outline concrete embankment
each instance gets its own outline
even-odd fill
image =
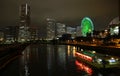
[[[26,44],[22,44],[18,43],[20,44],[1,44],[0,47],[0,70],[3,68],[9,63],[20,55],[22,51],[26,48],[28,44],[24,43]]]
[[[120,47],[116,46],[112,46],[102,45],[98,45],[92,46],[92,44],[82,44],[68,43],[58,43],[61,45],[66,45],[77,46],[75,47],[84,49],[93,50],[99,53],[112,55],[115,56],[119,56],[120,58]],[[57,42],[56,44],[58,44]]]

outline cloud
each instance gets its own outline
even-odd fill
[[[117,16],[118,16],[118,10],[119,12],[118,4],[119,6],[118,1],[120,0],[1,0],[0,3],[0,10],[1,8],[0,17],[0,23],[8,22],[8,24],[11,23],[16,23],[16,21],[19,22],[19,8],[22,3],[27,2],[30,4],[31,10],[31,16],[32,24],[41,25],[42,27],[42,23],[45,22],[44,20],[49,17],[55,18],[56,20],[64,23],[73,25],[75,24],[79,24],[81,19],[86,16],[88,16],[94,19],[97,22],[94,22],[97,27],[98,23],[99,25],[103,25],[103,26],[107,24],[109,20],[108,18],[113,18]]]

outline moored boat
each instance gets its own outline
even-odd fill
[[[77,60],[79,60],[86,63],[87,64],[88,64],[93,67],[100,69],[101,68],[107,68],[105,69],[110,68],[120,68],[120,58],[116,56],[105,55],[103,54],[97,53],[94,51],[77,51],[75,54]]]

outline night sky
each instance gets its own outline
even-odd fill
[[[31,26],[40,26],[40,28],[46,28],[46,18],[52,18],[56,19],[56,21],[63,23],[64,23],[71,26],[80,25],[81,21],[83,17],[87,16],[91,18],[94,24],[96,30],[100,29],[104,29],[109,23],[112,19],[118,16],[119,12],[119,0],[25,0],[0,0],[0,26],[9,25],[19,25],[19,6],[23,3],[28,2],[31,7]]]

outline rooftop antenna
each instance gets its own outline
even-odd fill
[[[29,5],[31,4],[31,0],[26,0],[24,1],[23,2]]]

